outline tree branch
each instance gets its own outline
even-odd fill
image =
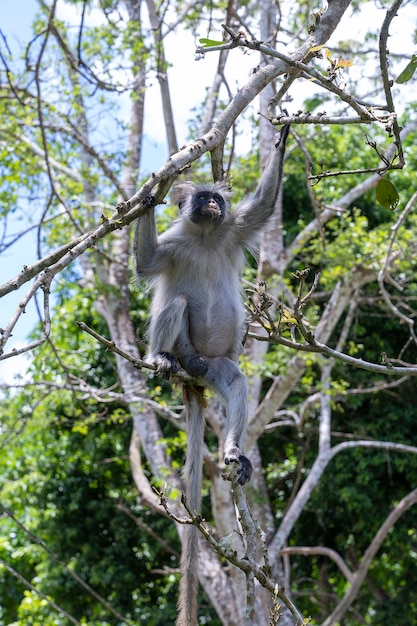
[[[380,527],[372,541],[368,547],[363,557],[362,562],[350,581],[350,585],[343,598],[336,608],[325,620],[321,626],[331,626],[340,621],[354,600],[365,578],[372,560],[380,548],[388,533],[407,510],[417,503],[417,489],[414,489],[401,500],[398,505],[394,508]]]
[[[347,565],[344,559],[333,549],[322,546],[316,546],[312,547],[308,546],[292,546],[284,548],[281,552],[281,556],[287,554],[292,555],[292,554],[305,556],[316,555],[322,555],[326,556],[335,562],[341,572],[345,577],[348,582],[352,581],[354,575]]]

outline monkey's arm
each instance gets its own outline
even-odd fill
[[[135,237],[134,242],[134,258],[136,274],[140,277],[149,276],[152,272],[155,254],[158,246],[156,225],[153,208],[145,214],[139,217],[136,223]]]
[[[258,233],[272,213],[277,199],[282,180],[285,146],[289,131],[289,126],[286,125],[275,135],[270,155],[266,166],[260,181],[253,195],[243,200],[237,207],[234,214],[234,218],[235,222],[238,227],[238,236],[240,241],[244,246],[252,243],[253,235]]]
[[[154,213],[153,209],[138,218],[136,225],[134,244],[134,256],[135,268],[138,278],[153,278],[163,273],[172,261],[177,243],[175,232],[171,229],[158,238]]]

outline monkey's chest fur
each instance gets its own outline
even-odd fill
[[[188,320],[190,339],[196,351],[207,357],[224,356],[236,360],[239,352],[244,326],[244,309],[242,297],[241,276],[244,264],[244,254],[242,248],[229,240],[228,233],[223,231],[223,236],[203,237],[188,237],[175,247],[175,254],[171,254],[170,258],[156,284],[153,302],[153,314],[157,313],[173,298],[179,295],[184,295],[188,302],[186,313]]]

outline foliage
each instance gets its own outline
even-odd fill
[[[44,349],[33,369],[34,385],[2,402],[1,419],[8,442],[7,453],[2,456],[3,487],[1,501],[28,530],[38,536],[58,558],[90,585],[118,611],[133,619],[144,620],[151,624],[163,623],[171,608],[159,600],[163,588],[167,598],[176,578],[150,573],[154,569],[162,569],[163,563],[177,561],[145,531],[149,524],[159,534],[158,526],[166,537],[173,533],[170,525],[159,517],[152,521],[148,511],[138,504],[130,482],[127,454],[131,429],[130,418],[123,406],[114,401],[104,406],[99,402],[78,399],[66,386],[64,377],[59,387],[52,371],[56,368],[55,353]],[[5,516],[2,521],[2,557],[28,579],[36,580],[36,588],[54,598],[55,602],[80,620],[87,620],[88,624],[114,624],[119,622],[88,593],[83,590],[60,565],[55,562],[10,519]],[[66,361],[69,377],[71,371],[81,373],[89,362],[98,365],[88,371],[84,379],[88,385],[112,380],[114,371],[104,351],[74,331],[74,307],[81,316],[80,304],[87,300],[86,294],[73,295],[64,305],[57,305],[55,322],[59,325],[62,341],[54,347],[60,353],[67,352],[73,357]],[[18,606],[19,623],[57,623],[49,605],[15,583],[11,575],[3,570],[1,587],[4,591],[0,604],[3,608],[2,623],[7,624],[15,621]],[[144,521],[144,530],[139,530],[119,507],[121,503]],[[42,383],[37,385],[40,363],[42,367]],[[66,331],[63,320],[72,331]]]

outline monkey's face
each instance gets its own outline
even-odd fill
[[[211,222],[216,224],[220,224],[224,221],[226,210],[226,204],[223,198],[219,193],[208,191],[199,191],[192,196],[190,218],[194,223]]]

